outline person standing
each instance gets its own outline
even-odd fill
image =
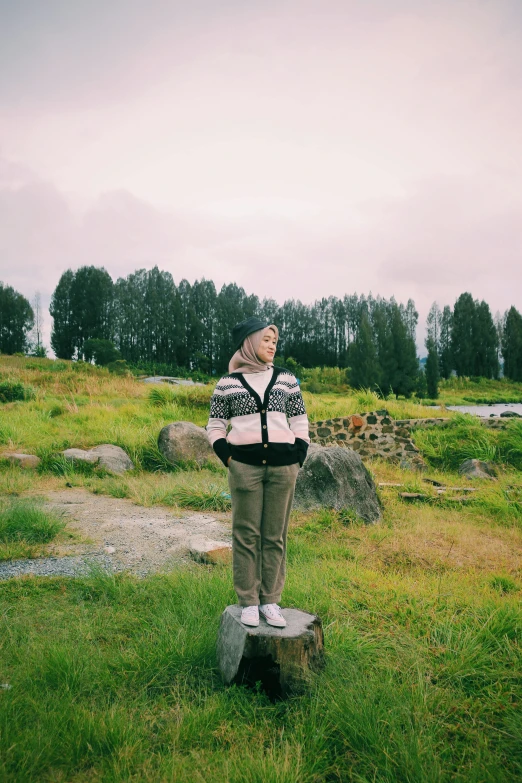
[[[285,581],[287,531],[297,474],[305,459],[310,441],[307,415],[297,379],[287,370],[273,365],[279,334],[277,327],[252,316],[233,327],[232,336],[236,350],[229,363],[229,374],[222,377],[217,384],[211,400],[207,434],[215,452],[229,471],[228,476],[232,502],[233,568],[234,587],[242,610],[241,621],[248,626],[258,626],[260,613],[271,626],[284,627],[287,623],[278,606]]]

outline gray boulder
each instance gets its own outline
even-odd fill
[[[66,460],[71,462],[78,461],[88,462],[93,464],[98,462],[98,457],[94,455],[89,451],[76,448],[71,448],[63,451],[62,453]]]
[[[166,426],[160,431],[158,439],[158,449],[168,462],[174,465],[181,462],[196,462],[200,467],[209,462],[221,465],[209,443],[206,430],[192,423],[183,421],[178,421]]]
[[[115,474],[120,475],[130,470],[134,470],[134,464],[125,451],[121,448],[112,444],[103,444],[88,450],[76,449],[68,449],[62,452],[64,457],[72,462],[77,461],[82,461],[97,464],[109,472]]]
[[[305,462],[297,477],[294,501],[294,508],[309,510],[327,507],[338,510],[345,509],[352,510],[367,523],[374,523],[380,519],[381,509],[375,486],[371,476],[357,453],[349,449],[340,447],[322,447],[312,443]]]
[[[475,459],[467,459],[459,466],[459,473],[468,478],[494,479],[497,475],[497,472],[493,464]]]

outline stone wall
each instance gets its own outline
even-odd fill
[[[310,423],[310,432],[311,442],[324,446],[331,445],[343,446],[357,451],[362,458],[379,457],[411,467],[423,467],[425,463],[411,437],[411,429],[421,427],[446,426],[450,419],[441,418],[393,420],[385,409],[373,412],[336,418]],[[497,417],[480,420],[487,427],[502,428],[506,427],[506,420]]]

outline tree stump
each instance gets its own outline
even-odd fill
[[[321,620],[317,616],[295,609],[281,609],[288,625],[284,628],[276,628],[267,624],[261,616],[259,627],[250,627],[240,623],[241,607],[233,605],[226,607],[221,617],[217,645],[217,656],[219,668],[226,684],[244,684],[252,686],[259,682],[272,700],[277,700],[302,691],[310,677],[310,672],[317,671],[324,666],[324,644]]]

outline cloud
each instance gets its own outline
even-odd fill
[[[0,85],[0,141],[5,154],[0,159],[0,277],[29,295],[38,287],[49,298],[62,270],[84,264],[104,265],[114,277],[157,264],[178,279],[206,276],[220,285],[231,280],[262,296],[305,300],[357,291],[415,300],[423,320],[432,301],[451,304],[464,289],[490,302],[493,310],[521,306],[522,157],[519,138],[522,121],[522,15],[519,3],[509,0],[358,2],[350,0],[267,0],[263,3],[199,0],[189,4],[154,0],[146,8],[137,0],[72,5],[64,0],[28,4],[11,4],[4,17],[8,43],[0,52],[0,68],[11,76]]]

